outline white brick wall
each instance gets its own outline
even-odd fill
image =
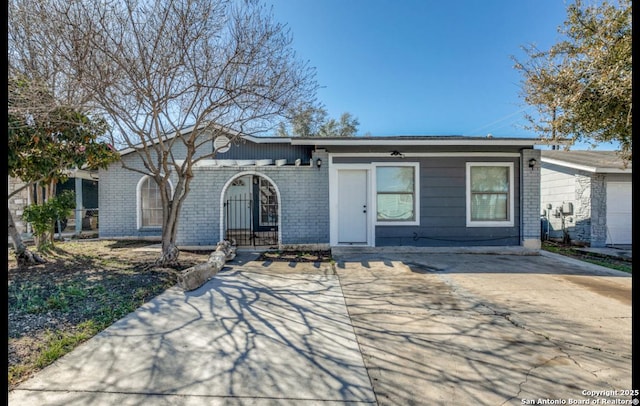
[[[541,165],[541,155],[540,150],[531,149],[527,149],[522,152],[523,163],[522,167],[523,176],[521,188],[522,198],[521,212],[522,218],[522,246],[536,249],[540,247],[541,236],[540,233],[540,187]],[[532,158],[536,159],[537,163],[534,168],[529,168],[528,161]]]
[[[252,171],[258,174],[263,173],[273,180],[280,193],[282,244],[329,244],[328,161],[328,155],[323,152],[313,156],[313,161],[319,157],[324,161],[323,166],[319,169],[315,166],[296,166],[232,167],[223,168],[205,167],[195,170],[190,192],[182,208],[178,224],[177,244],[182,245],[194,246],[201,245],[214,245],[221,240],[220,232],[221,194],[227,181],[240,172]],[[161,237],[160,231],[137,230],[136,203],[136,186],[142,175],[132,171],[123,169],[118,162],[110,166],[109,171],[100,171],[100,234],[101,238],[118,237]],[[124,158],[130,160],[136,159],[131,155]]]

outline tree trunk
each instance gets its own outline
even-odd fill
[[[158,266],[169,266],[174,265],[177,263],[180,251],[176,245],[173,241],[167,241],[166,244],[163,240],[161,256],[154,262]]]
[[[156,266],[173,266],[177,263],[180,252],[176,244],[178,221],[178,215],[182,200],[186,197],[186,192],[183,193],[184,190],[188,191],[188,188],[183,189],[183,184],[179,181],[177,185],[175,194],[180,196],[172,200],[170,194],[170,189],[161,186],[163,202],[163,217],[162,240],[162,251],[161,255],[156,261]],[[184,181],[188,183],[189,180]]]
[[[37,249],[41,253],[49,251],[54,245],[53,234],[53,230],[49,230],[42,233],[34,234],[34,238]]]
[[[46,261],[37,254],[29,251],[22,240],[21,236],[16,227],[10,210],[8,207],[8,233],[13,242],[17,262],[19,268],[45,263]]]

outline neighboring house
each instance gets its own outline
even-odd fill
[[[542,225],[543,238],[561,239],[567,235],[572,243],[594,247],[600,247],[632,244],[632,167],[630,161],[627,167],[614,151],[579,151],[541,150],[542,156],[541,191]]]
[[[29,188],[25,188],[10,198],[8,200],[8,208],[13,218],[16,228],[19,233],[24,234],[30,231],[28,225],[22,220],[22,216],[25,207],[31,203],[31,199],[29,195]],[[8,176],[8,195],[25,186],[25,183],[19,179]]]
[[[522,246],[535,249],[540,248],[540,150],[534,148],[537,143],[534,139],[425,136],[323,138],[243,137],[226,150],[218,150],[215,160],[202,161],[194,170],[190,193],[183,206],[178,223],[177,244],[182,247],[213,246],[220,240],[234,238],[239,245],[258,245],[281,248],[326,248],[340,246]],[[158,240],[161,235],[161,208],[155,183],[149,178],[115,163],[100,172],[100,238],[130,238]],[[121,159],[129,165],[143,168],[138,155],[129,151],[121,151]],[[210,149],[225,143],[213,140]]]
[[[64,219],[62,227],[63,231],[72,232],[79,234],[82,230],[97,229],[98,193],[98,171],[76,170],[69,171],[69,177],[66,182],[60,183],[56,186],[56,194],[66,190],[71,190],[76,192],[76,208],[74,212],[68,219]],[[26,188],[10,198],[8,202],[8,206],[12,215],[18,231],[23,234],[29,234],[31,231],[29,225],[22,220],[22,215],[25,207],[31,204],[35,201],[35,197],[28,192],[34,188]],[[24,186],[24,182],[16,178],[8,177],[8,194]]]

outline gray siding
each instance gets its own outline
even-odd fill
[[[521,245],[520,222],[520,169],[519,158],[477,157],[409,157],[402,159],[402,162],[420,162],[420,226],[388,226],[378,225],[375,229],[375,246],[382,246],[498,246]],[[466,227],[466,162],[514,162],[514,227]],[[374,157],[334,157],[334,163],[343,163],[398,162],[398,158]],[[539,221],[536,216],[535,223],[539,230]]]
[[[606,217],[606,182],[614,180],[623,181],[631,179],[631,175],[621,174],[597,174],[545,163],[542,170],[541,189],[541,207],[548,212],[542,223],[543,232],[548,232],[550,238],[562,238],[562,217],[553,215],[556,207],[561,207],[563,203],[573,203],[573,213],[565,217],[565,226],[572,242],[585,244],[595,247],[602,247],[606,245],[607,230]],[[551,210],[546,208],[548,204],[552,206]]]
[[[575,174],[561,167],[549,164],[543,163],[541,174],[541,209],[545,211],[542,222],[543,233],[548,235],[549,238],[562,238],[563,234],[562,229],[562,217],[554,215],[555,209],[562,207],[563,203],[572,203],[574,208],[575,218],[580,219],[582,232],[579,238],[584,241],[590,241],[590,235],[583,235],[585,231],[590,233],[590,205],[581,205],[580,200],[576,201],[576,183],[580,183]],[[577,239],[575,224],[566,222],[567,227],[572,239]],[[580,189],[585,190],[591,186],[586,177]],[[590,190],[586,190],[587,195],[590,195]],[[547,207],[551,204],[551,208]]]
[[[592,202],[592,188],[593,174],[548,163],[543,163],[541,178],[541,209],[547,211],[542,220],[542,233],[548,233],[548,238],[563,238],[562,224],[563,220],[562,216],[554,215],[556,208],[560,208],[566,203],[571,203],[573,207],[573,213],[565,217],[565,227],[572,241],[588,244],[592,244],[593,207]]]
[[[376,246],[469,246],[520,245],[520,206],[517,197],[519,193],[519,159],[444,157],[442,158],[421,158],[416,160],[420,163],[420,226],[376,226]],[[466,227],[466,162],[486,162],[489,161],[514,162],[514,227]]]
[[[288,164],[293,164],[296,159],[301,159],[303,165],[310,162],[313,147],[309,146],[299,146],[280,143],[274,144],[260,144],[249,141],[239,141],[233,143],[228,152],[216,154],[216,159],[270,159],[274,160],[281,159],[286,159]]]

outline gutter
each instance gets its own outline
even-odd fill
[[[581,170],[593,173],[625,173],[632,174],[632,168],[622,169],[623,168],[599,167],[590,166],[549,158],[541,157],[542,162],[560,166],[575,169]]]

